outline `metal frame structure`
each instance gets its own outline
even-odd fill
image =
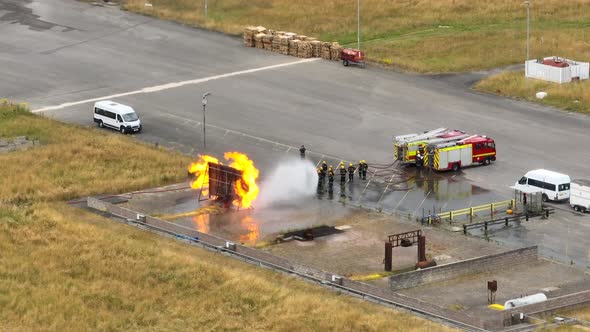
[[[409,247],[415,244],[419,245],[418,246],[418,262],[426,261],[426,238],[422,234],[422,230],[417,230],[413,231],[407,232],[391,235],[389,235],[386,243],[385,241],[385,250],[384,267],[385,271],[392,271],[393,252],[393,248],[398,247]]]
[[[209,162],[205,171],[205,175],[208,177],[208,198],[202,199],[202,194],[204,182],[199,193],[199,201],[214,199],[227,203],[236,198],[234,187],[237,180],[242,179],[242,171],[236,169],[225,165]]]

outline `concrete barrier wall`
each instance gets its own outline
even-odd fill
[[[475,258],[453,263],[423,269],[416,271],[401,274],[390,277],[390,286],[391,290],[397,290],[409,288],[440,281],[452,279],[463,275],[480,273],[484,272],[501,270],[503,268],[532,262],[537,260],[538,256],[537,246],[532,246],[515,250],[497,254]]]

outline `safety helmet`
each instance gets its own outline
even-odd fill
[[[344,165],[339,166],[343,169],[345,168]]]
[[[366,163],[366,161],[364,160],[361,161],[364,163]]]
[[[351,163],[349,163],[349,166],[353,166],[353,164]]]
[[[334,167],[331,165],[329,165],[330,170],[332,168]]]
[[[324,164],[326,164],[326,161],[321,162]]]

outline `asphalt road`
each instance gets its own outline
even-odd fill
[[[92,126],[92,100],[112,95],[114,100],[131,105],[137,110],[145,125],[145,131],[136,137],[145,141],[167,145],[187,153],[202,153],[201,93],[211,91],[207,112],[207,152],[219,153],[232,149],[248,152],[264,168],[271,167],[277,152],[296,154],[293,148],[305,143],[316,161],[325,155],[347,160],[392,163],[392,136],[442,127],[456,128],[492,137],[497,141],[498,159],[492,166],[464,169],[459,176],[504,198],[511,198],[510,186],[524,173],[534,168],[546,168],[569,174],[573,178],[590,178],[590,134],[590,118],[537,105],[473,92],[447,76],[437,78],[403,74],[372,68],[362,69],[324,60],[307,61],[242,46],[241,39],[129,13],[110,6],[99,6],[68,0],[0,0],[0,97],[27,102],[42,114],[68,122]]]

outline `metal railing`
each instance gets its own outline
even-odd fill
[[[449,222],[453,222],[458,217],[463,216],[467,216],[469,219],[469,223],[473,222],[473,219],[476,214],[483,212],[489,212],[489,216],[493,217],[497,212],[497,210],[503,208],[507,210],[509,209],[513,209],[515,205],[515,200],[513,199],[511,200],[501,201],[477,206],[440,213],[436,214],[436,217],[440,218],[440,221],[448,220]]]

